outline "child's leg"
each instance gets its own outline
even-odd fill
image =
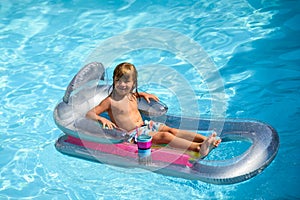
[[[190,150],[194,151],[199,152],[200,148],[200,143],[193,142],[182,138],[177,137],[171,133],[169,132],[151,132],[150,134],[152,137],[152,142],[155,144],[167,144],[174,148],[178,148],[183,149]]]
[[[164,125],[162,126],[161,126],[159,131],[165,132],[169,132],[178,137],[187,140],[199,143],[202,143],[205,139],[206,141],[207,137],[200,134],[184,130],[177,129],[169,127],[165,125]]]
[[[212,148],[216,147],[220,144],[221,140],[216,138],[216,134],[214,133],[210,136],[205,139],[202,144],[186,140],[186,139],[181,138],[177,137],[171,133],[169,132],[151,132],[150,134],[152,137],[152,142],[156,144],[167,144],[171,146],[171,147],[194,151],[196,152],[200,152],[202,156],[206,156]]]

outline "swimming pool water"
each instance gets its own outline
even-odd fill
[[[300,141],[299,121],[300,111],[300,31],[299,24],[300,20],[299,1],[294,0],[288,1],[230,0],[194,1],[87,1],[78,0],[68,1],[31,1],[5,0],[0,2],[0,75],[1,106],[0,113],[0,199],[155,199],[300,199],[299,184],[300,153],[298,145]],[[188,62],[199,56],[195,51],[195,57],[187,57],[186,52],[193,56],[194,49],[183,40],[173,40],[159,32],[139,35],[138,39],[153,37],[152,43],[141,41],[147,44],[149,48],[135,49],[124,53],[110,62],[108,58],[111,54],[102,55],[107,61],[107,75],[109,79],[114,65],[120,61],[131,61],[139,68],[139,83],[142,89],[157,94],[164,103],[168,104],[171,114],[210,117],[215,115],[230,118],[252,118],[269,123],[278,131],[280,138],[280,149],[274,161],[259,175],[245,182],[232,185],[222,186],[207,184],[202,182],[170,177],[134,169],[124,169],[103,164],[95,163],[63,155],[55,150],[54,143],[62,133],[54,124],[52,116],[53,109],[63,96],[68,83],[83,64],[94,59],[93,54],[123,43],[138,47],[141,43],[130,43],[134,38],[122,37],[128,33],[138,32],[142,30],[163,30],[172,31],[192,39],[205,51],[215,65],[211,73],[217,72],[223,83],[214,87],[214,76],[206,78],[200,76],[195,66]],[[156,48],[160,44],[186,50],[182,52]],[[213,113],[212,108],[217,102],[222,103],[221,112]],[[223,99],[214,96],[221,89],[225,89]],[[113,41],[110,47],[106,42],[121,35],[120,41]],[[243,149],[244,144],[238,144],[236,148]],[[215,150],[212,156],[219,153]],[[164,39],[170,43],[164,44]]]

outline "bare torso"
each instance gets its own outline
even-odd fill
[[[138,127],[144,124],[140,113],[138,109],[138,107],[137,100],[135,96],[131,94],[130,94],[126,96],[125,96],[121,99],[115,99],[111,97],[107,97],[110,102],[110,108],[108,111],[110,117],[112,122],[116,124],[119,128],[125,129],[126,131],[130,131],[135,129],[138,125]]]

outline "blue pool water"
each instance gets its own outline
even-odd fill
[[[300,26],[300,2],[295,0],[285,1],[281,0],[267,1],[252,0],[172,1],[85,1],[81,0],[65,1],[2,0],[0,4],[0,89],[1,93],[0,126],[0,199],[158,199],[219,199],[295,199],[300,198],[299,184],[300,152],[298,145],[300,141],[299,121],[300,117]],[[57,152],[54,146],[55,141],[62,133],[54,124],[52,116],[53,109],[63,96],[68,83],[84,63],[102,58],[105,62],[109,79],[114,65],[120,61],[131,61],[138,67],[141,89],[157,94],[169,107],[171,114],[207,117],[246,118],[256,119],[270,124],[278,131],[280,139],[280,149],[274,161],[259,175],[245,182],[226,186],[213,185],[202,182],[170,177],[148,172],[138,172],[70,157]],[[210,65],[211,74],[217,73],[217,76],[207,77],[201,76],[204,65],[196,66],[189,61],[197,60],[202,55],[208,56],[215,65]],[[119,51],[105,52],[115,46],[124,48],[118,57],[109,57]],[[180,34],[179,39],[170,37],[170,32]],[[192,39],[196,44],[184,42],[186,38]],[[132,46],[130,51],[120,44]],[[164,49],[159,45],[165,45],[171,49]],[[214,110],[214,105],[222,105]],[[142,38],[154,38],[149,41]],[[149,33],[142,32],[149,29]]]

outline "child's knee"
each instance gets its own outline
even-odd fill
[[[175,128],[171,128],[171,133],[176,136],[178,134],[179,130]]]
[[[174,137],[175,136],[168,132],[159,132],[158,135],[157,133],[153,139],[155,139],[155,141],[159,142],[168,143],[173,140]]]
[[[175,136],[177,135],[178,131],[178,129],[169,127],[168,126],[164,126],[163,128],[164,129],[160,131],[164,132],[169,133]]]

